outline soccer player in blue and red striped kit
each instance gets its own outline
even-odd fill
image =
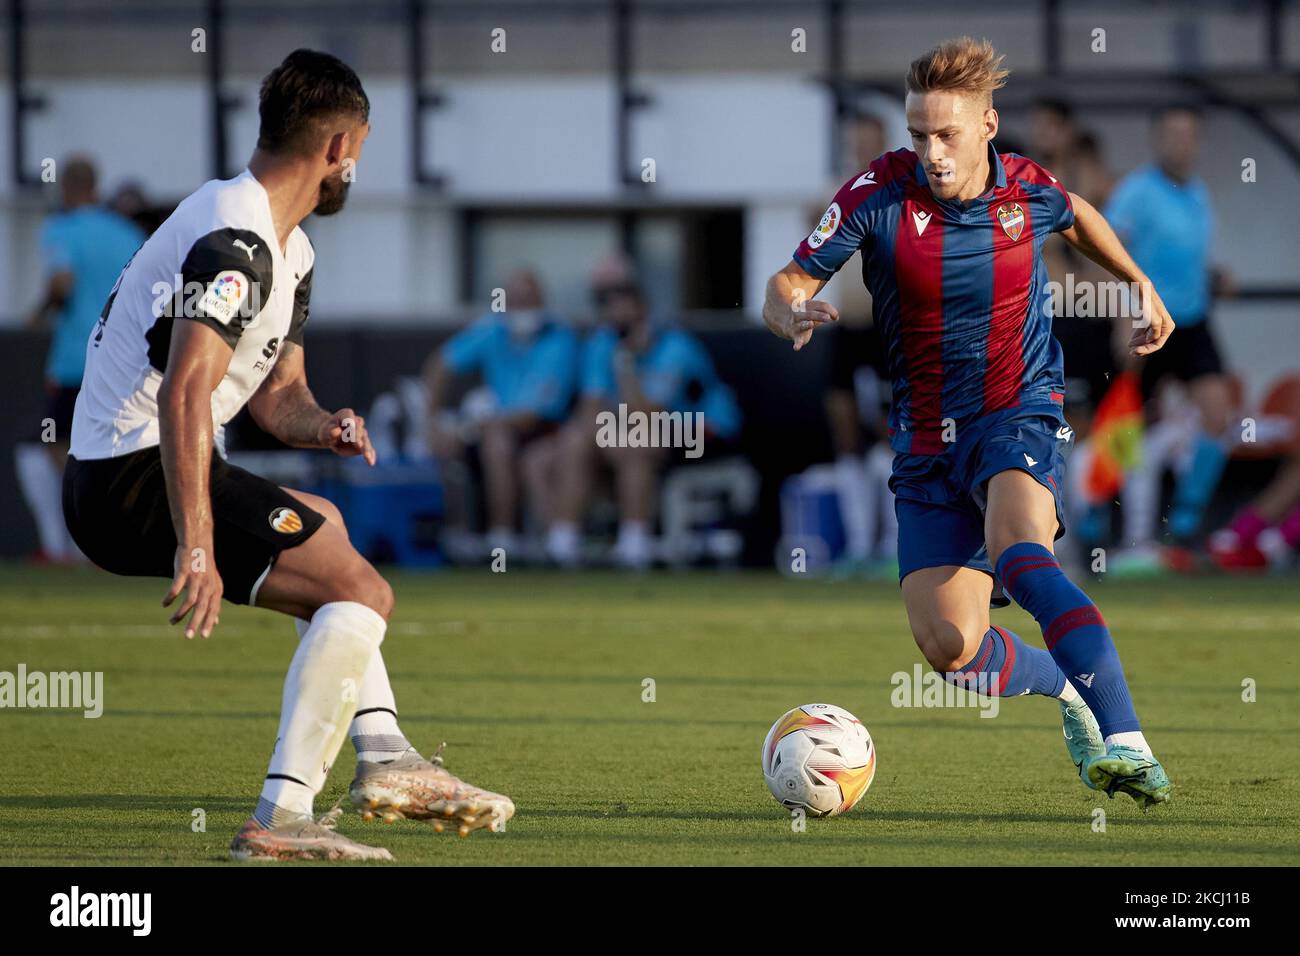
[[[1108,793],[1127,792],[1144,807],[1167,801],[1173,788],[1141,731],[1114,642],[1098,607],[1063,573],[1052,546],[1063,531],[1063,462],[1074,435],[1062,416],[1063,352],[1051,333],[1051,310],[1041,246],[1053,231],[1136,290],[1140,311],[1129,346],[1135,355],[1148,355],[1163,346],[1174,326],[1154,289],[1099,212],[1026,157],[994,150],[999,120],[991,95],[1006,82],[1001,58],[987,42],[963,38],[941,44],[912,63],[907,76],[906,114],[913,147],[884,154],[840,189],[820,223],[768,285],[763,317],[771,330],[802,348],[818,326],[838,319],[834,306],[813,298],[858,249],[878,328],[886,342],[894,395],[890,424],[902,594],[915,640],[931,665],[953,683],[1002,696],[1037,694],[1060,699],[1067,747],[1085,786]],[[1026,609],[1042,628],[1047,650],[1029,646],[1013,632],[990,624],[989,607],[1005,604],[1007,595]]]

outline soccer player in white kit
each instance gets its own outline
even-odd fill
[[[369,101],[354,71],[328,54],[298,49],[266,77],[261,87],[259,142],[246,170],[232,180],[209,182],[187,198],[132,258],[115,285],[87,347],[86,374],[76,406],[63,494],[68,531],[90,559],[112,573],[172,578],[164,606],[181,599],[171,623],[185,622],[186,637],[209,636],[219,620],[221,599],[280,611],[296,618],[300,639],[285,682],[277,741],[257,807],[230,845],[235,859],[392,859],[387,850],[360,844],[335,832],[336,811],[316,819],[312,806],[347,735],[358,752],[358,770],[348,793],[365,817],[426,819],[465,832],[482,827],[499,831],[515,810],[509,798],[467,784],[413,748],[398,726],[394,697],[379,648],[395,601],[389,584],[350,544],[338,509],[321,497],[281,487],[224,461],[222,427],[246,405],[259,426],[287,444],[376,460],[361,416],[346,408],[332,413],[317,404],[306,383],[303,350],[315,254],[299,223],[310,214],[331,215],[342,209],[369,128]]]

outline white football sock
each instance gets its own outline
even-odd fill
[[[312,817],[314,794],[310,787],[296,781],[283,778],[267,778],[264,782],[253,816],[261,826],[268,829],[304,816]]]
[[[398,727],[395,698],[381,653],[377,650],[368,664],[359,689],[357,712],[348,730],[359,761],[384,762],[400,756],[413,746]]]
[[[383,639],[387,625],[381,615],[357,602],[341,601],[322,605],[313,617],[294,654],[284,684],[281,719],[276,744],[255,818],[264,826],[274,826],[311,812],[311,798],[322,789],[357,707],[359,688],[367,667]]]
[[[1117,733],[1106,736],[1104,742],[1107,748],[1116,745],[1128,746],[1148,755],[1152,755],[1151,749],[1147,743],[1143,734],[1139,731]]]
[[[49,450],[43,444],[27,443],[15,447],[15,464],[20,487],[34,518],[42,551],[51,560],[63,560],[68,538],[62,511],[61,495],[62,481],[57,466],[50,456]]]
[[[359,761],[381,763],[393,760],[410,750],[412,746],[400,729],[395,711],[383,709],[373,709],[357,715],[350,724],[349,733]]]
[[[378,648],[371,658],[358,688],[357,699],[357,711],[349,727],[349,734],[359,761],[384,762],[400,756],[413,746],[398,726],[395,699],[381,652]],[[295,625],[300,639],[305,635],[308,623],[295,618]]]
[[[1070,704],[1080,696],[1071,683],[1067,679],[1060,694],[1058,695],[1058,699],[1065,704]]]

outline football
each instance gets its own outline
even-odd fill
[[[762,769],[767,786],[778,802],[790,809],[802,809],[812,816],[834,816],[852,809],[861,799],[873,780],[876,764],[875,748],[869,732],[851,712],[833,705],[814,703],[792,709],[775,722],[767,734],[762,751]]]

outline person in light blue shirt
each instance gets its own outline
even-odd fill
[[[730,388],[720,381],[710,356],[698,339],[681,329],[669,327],[656,328],[648,324],[637,332],[645,344],[635,352],[615,329],[607,327],[590,334],[583,351],[581,386],[582,394],[613,405],[622,393],[616,369],[620,360],[620,349],[627,348],[642,395],[649,405],[663,410],[703,414],[706,428],[719,438],[732,439],[739,433],[739,411]]]
[[[557,431],[570,412],[578,381],[580,342],[574,330],[545,309],[541,282],[533,272],[520,269],[504,285],[504,311],[487,313],[444,343],[425,373],[433,415],[431,439],[435,455],[444,460],[459,457],[461,441],[440,412],[451,376],[476,373],[482,377],[484,398],[475,415],[480,431],[479,450],[485,481],[489,548],[513,549],[521,501],[525,501],[541,525],[549,523],[555,489]]]
[[[45,292],[29,318],[29,326],[37,328],[51,327],[53,335],[44,373],[51,387],[77,389],[81,386],[87,340],[122,269],[146,238],[134,223],[98,204],[95,167],[89,160],[75,156],[65,162],[59,175],[64,207],[44,223],[39,240],[46,276]]]
[[[647,566],[653,558],[650,534],[658,497],[658,475],[669,454],[699,457],[706,441],[731,440],[740,434],[740,413],[732,390],[720,380],[710,356],[697,339],[683,330],[652,322],[631,265],[619,257],[600,264],[593,277],[593,293],[601,325],[589,335],[583,350],[580,403],[566,430],[563,486],[546,542],[550,558],[561,565],[576,564],[580,547],[580,525],[597,465],[606,464],[614,471],[621,522],[613,556],[616,563],[633,569]],[[670,447],[680,439],[681,448]]]
[[[58,491],[68,449],[73,413],[82,381],[88,339],[123,268],[146,238],[133,222],[98,204],[96,169],[91,159],[73,155],[55,167],[62,207],[44,222],[38,240],[45,275],[41,297],[28,316],[27,327],[53,333],[45,364],[46,406],[32,443],[19,446],[15,454],[21,487],[36,520],[42,558],[61,563],[80,557],[67,535]]]
[[[1180,380],[1199,409],[1202,430],[1187,466],[1177,480],[1169,522],[1170,535],[1178,542],[1189,543],[1199,532],[1205,510],[1219,482],[1233,437],[1229,432],[1232,409],[1231,391],[1209,316],[1213,291],[1226,286],[1226,274],[1216,273],[1211,261],[1215,221],[1207,184],[1195,174],[1202,122],[1198,109],[1180,106],[1159,110],[1153,118],[1155,161],[1132,172],[1116,186],[1104,213],[1135,260],[1152,281],[1177,327],[1164,348],[1142,360],[1140,371],[1143,393],[1149,398],[1165,379]]]

